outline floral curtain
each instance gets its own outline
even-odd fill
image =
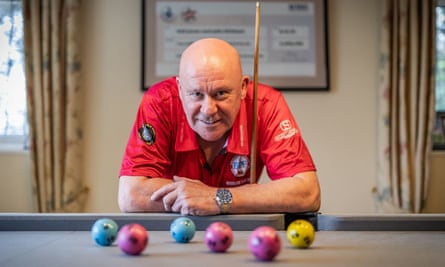
[[[376,204],[378,212],[421,212],[426,199],[429,173],[429,161],[432,148],[431,138],[434,115],[434,95],[435,91],[434,78],[435,30],[434,0],[384,0],[382,5],[383,11],[381,21],[380,56],[379,106],[378,123],[378,172],[377,183],[374,191]]]
[[[83,210],[88,190],[82,181],[81,166],[81,157],[82,131],[80,117],[81,106],[80,65],[80,37],[79,33],[80,21],[80,0],[23,0],[24,20],[24,30],[25,71],[26,79],[28,114],[30,129],[30,145],[32,161],[32,174],[33,190],[37,212],[79,212]]]

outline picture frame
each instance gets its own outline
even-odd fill
[[[445,112],[436,112],[435,124],[433,130],[433,150],[445,150]]]
[[[168,77],[177,75],[180,55],[185,48],[194,41],[203,38],[212,37],[224,39],[233,45],[238,51],[240,55],[244,74],[253,78],[254,35],[256,8],[256,1],[239,1],[235,0],[217,1],[193,0],[189,1],[181,0],[142,0],[142,91],[148,90],[151,85]],[[328,51],[327,0],[261,0],[260,5],[260,21],[258,82],[267,84],[279,90],[290,91],[329,91],[329,55]]]

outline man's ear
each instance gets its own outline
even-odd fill
[[[242,79],[241,95],[241,99],[244,99],[247,93],[248,83],[249,85],[249,76],[243,76]]]

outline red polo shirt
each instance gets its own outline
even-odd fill
[[[230,187],[250,183],[250,165],[252,117],[252,83],[249,84],[246,98],[241,103],[240,111],[235,121],[225,147],[210,166],[206,163],[204,155],[198,146],[195,134],[187,122],[180,100],[175,78],[173,77],[152,86],[144,95],[140,104],[134,125],[129,138],[121,166],[120,176],[139,176],[171,178],[175,175],[200,180],[208,185],[218,187]],[[301,135],[299,128],[281,93],[266,85],[259,84],[257,94],[258,98],[257,147],[257,180],[260,176],[264,165],[271,180],[292,176],[298,173],[315,170],[315,165]]]

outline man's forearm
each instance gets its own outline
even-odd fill
[[[300,176],[290,177],[277,180],[262,184],[245,185],[240,187],[230,188],[233,195],[233,201],[231,213],[259,213],[282,212],[296,212],[317,211],[320,207],[320,191],[318,181],[315,173],[304,173]]]
[[[152,193],[164,185],[172,182],[171,180],[162,178],[149,178],[142,176],[123,176],[119,178],[118,201],[119,208],[123,212],[165,212],[164,207],[162,201],[151,201],[150,197]]]

